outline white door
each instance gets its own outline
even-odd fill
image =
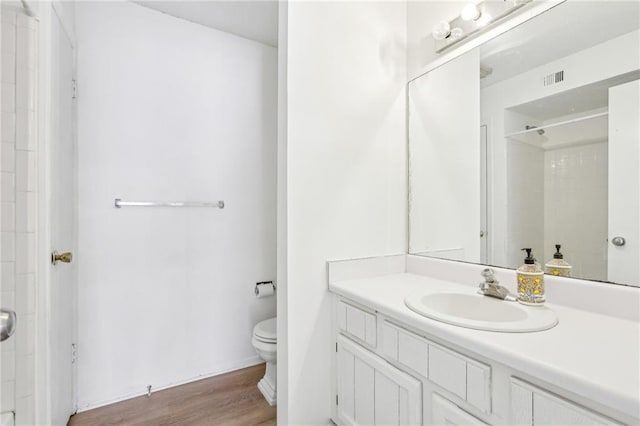
[[[480,129],[480,210],[480,262],[484,264],[489,264],[488,253],[488,204],[488,157],[487,134],[487,125],[482,125]]]
[[[75,165],[76,149],[74,125],[75,121],[74,81],[75,77],[74,71],[75,63],[73,46],[54,11],[51,30],[52,51],[51,136],[49,147],[50,171],[50,212],[51,252],[76,254],[76,169]],[[52,425],[64,425],[75,411],[74,384],[74,367],[72,363],[75,349],[72,345],[75,340],[76,300],[76,287],[77,277],[75,263],[72,258],[70,264],[60,261],[50,267],[49,331],[50,343],[49,369],[50,375]]]
[[[381,358],[363,348],[357,344],[342,336],[338,336],[337,357],[337,382],[338,386],[337,405],[337,417],[340,424],[361,425],[422,425],[422,401],[421,382],[391,365]]]
[[[609,93],[609,183],[608,194],[609,198],[608,215],[608,279],[613,282],[640,286],[640,224],[640,176],[639,172],[640,156],[640,130],[638,122],[640,115],[640,82],[637,80],[632,82],[610,88]]]

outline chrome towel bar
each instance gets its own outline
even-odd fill
[[[127,207],[188,207],[203,208],[201,207],[210,208],[218,208],[223,209],[225,205],[224,201],[221,200],[216,202],[188,202],[166,201],[123,201],[122,199],[116,198],[114,204],[116,208]]]

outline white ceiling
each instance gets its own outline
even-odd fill
[[[541,65],[563,57],[640,28],[640,1],[568,1],[484,44],[481,48],[481,61],[483,66],[493,68],[493,73],[480,81],[483,87],[496,83]]]
[[[133,1],[138,4],[173,16],[259,42],[276,47],[277,41],[278,1],[274,0],[244,1],[246,0],[224,1],[211,0],[207,1],[193,1],[189,0],[175,1]]]
[[[609,88],[632,81],[637,80],[640,76],[640,71],[635,71],[583,86],[573,89],[564,91],[555,95],[535,100],[509,109],[542,121],[546,121],[555,118],[570,114],[581,113],[608,106],[608,96]]]

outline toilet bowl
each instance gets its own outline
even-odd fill
[[[257,353],[266,363],[266,369],[264,377],[260,381],[257,386],[269,404],[276,405],[276,362],[277,358],[276,327],[276,317],[259,322],[254,328],[253,333],[252,343]]]

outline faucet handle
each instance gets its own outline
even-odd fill
[[[494,272],[491,268],[485,268],[481,273],[481,275],[485,278],[485,282],[488,283],[493,283],[497,284],[499,282],[495,279]]]

